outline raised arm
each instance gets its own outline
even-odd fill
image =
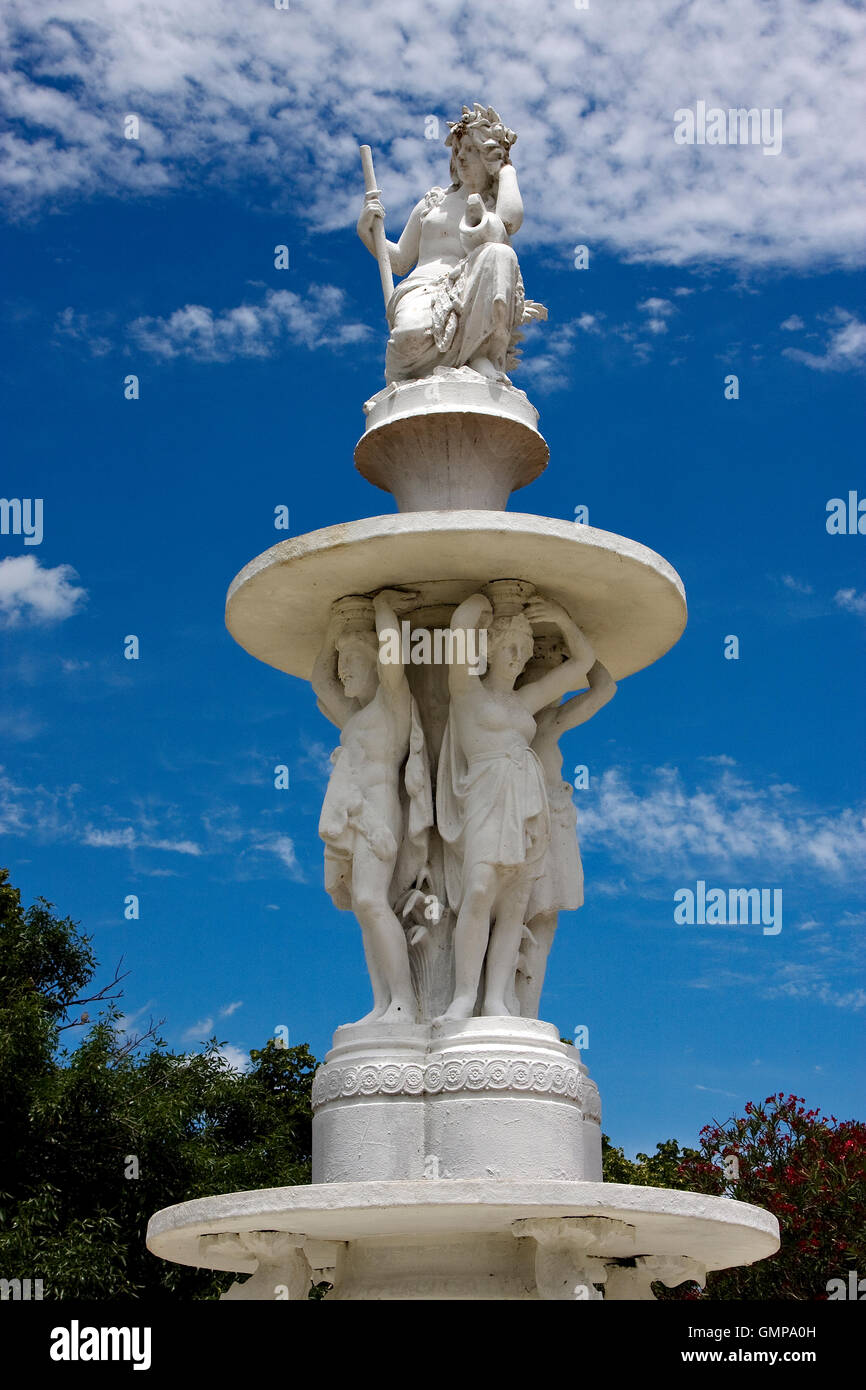
[[[420,249],[421,219],[424,203],[422,198],[413,210],[397,244],[386,239],[386,245],[393,273],[399,276],[407,274],[416,264]],[[357,225],[357,233],[368,251],[375,257],[376,251],[373,239],[373,229],[376,219],[385,217],[384,207],[380,200],[366,196]]]
[[[562,606],[539,596],[528,602],[524,610],[531,623],[543,622],[554,623],[561,630],[570,659],[535,681],[527,683],[517,693],[533,714],[558,699],[568,691],[581,688],[587,682],[587,672],[596,660],[591,645]]]
[[[416,592],[387,589],[379,592],[373,600],[377,636],[379,641],[378,677],[381,686],[389,693],[408,692],[408,685],[402,660],[383,659],[383,655],[393,653],[394,647],[398,652],[402,650],[400,621],[397,612],[404,613],[414,604],[418,597]],[[395,634],[391,641],[386,640],[389,634]]]
[[[562,734],[578,726],[592,717],[612,699],[617,689],[616,683],[602,664],[597,659],[587,673],[589,690],[573,697],[557,708],[554,723],[557,738]]]
[[[467,633],[473,629],[487,629],[492,619],[492,607],[489,601],[483,594],[477,593],[464,600],[455,610],[451,618],[450,629],[455,632],[462,629]],[[449,689],[452,694],[461,693],[471,688],[472,682],[477,682],[480,678],[477,662],[469,660],[470,643],[466,640],[463,647],[464,662],[459,662],[452,659],[449,665]],[[456,654],[452,647],[451,657]],[[475,672],[470,668],[476,666]]]
[[[311,683],[317,696],[317,705],[321,713],[341,731],[358,707],[356,701],[347,697],[336,672],[337,662],[336,638],[340,625],[332,619],[328,626],[323,644],[315,663],[311,677]]]
[[[516,234],[522,224],[524,211],[521,195],[519,190],[516,171],[511,163],[503,163],[499,171],[499,175],[496,210],[510,236]]]

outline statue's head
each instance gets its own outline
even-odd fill
[[[348,631],[337,637],[336,646],[338,657],[337,673],[348,698],[362,698],[368,691],[375,674],[378,657],[379,644],[375,631]]]
[[[472,111],[466,105],[458,122],[449,122],[449,133],[444,144],[451,149],[450,171],[453,187],[470,186],[472,191],[482,191],[485,187],[494,185],[498,176],[487,167],[490,155],[498,149],[504,157],[504,162],[509,162],[511,148],[517,137],[515,132],[506,128],[494,108],[485,107],[476,102]]]
[[[533,630],[528,619],[523,613],[514,615],[495,617],[487,630],[487,660],[488,668],[500,675],[510,676],[514,681],[533,654]]]
[[[525,685],[541,678],[567,660],[568,656],[560,634],[534,634],[533,652],[518,682],[519,687]]]

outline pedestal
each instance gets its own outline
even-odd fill
[[[560,1041],[555,1026],[538,1020],[512,1017],[472,1019],[454,1024],[345,1026],[337,1030],[332,1047],[313,1084],[313,1182],[323,1183],[402,1179],[525,1179],[530,1173],[541,1180],[601,1180],[600,1099],[576,1048]]]
[[[532,482],[545,469],[550,451],[537,429],[538,414],[524,393],[507,382],[494,382],[465,369],[439,369],[429,378],[389,386],[365,404],[366,430],[355,450],[355,463],[361,475],[376,486],[393,494],[401,512],[435,509],[504,509],[511,492]]]

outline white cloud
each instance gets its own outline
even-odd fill
[[[794,592],[806,595],[812,595],[814,592],[813,586],[804,581],[800,581],[790,574],[783,574],[780,578],[783,585]]]
[[[58,337],[78,342],[85,342],[92,356],[99,357],[104,356],[111,352],[112,348],[111,340],[94,326],[89,315],[76,311],[71,306],[64,309],[59,316],[54,329]]]
[[[515,156],[531,216],[524,236],[562,245],[605,245],[628,258],[679,264],[713,261],[755,266],[861,262],[864,188],[857,139],[864,43],[860,7],[845,0],[765,6],[750,0],[626,1],[579,10],[561,0],[476,0],[469,9],[459,0],[397,11],[384,0],[353,7],[331,0],[279,10],[261,0],[214,4],[209,0],[7,0],[0,22],[9,67],[0,78],[0,101],[12,118],[0,141],[1,184],[13,216],[70,198],[136,193],[149,196],[208,182],[224,190],[248,175],[321,228],[352,225],[359,202],[358,140],[372,142],[389,213],[403,212],[423,188],[448,179],[442,146],[424,139],[424,116],[455,117],[463,100],[492,101],[520,136]],[[674,143],[674,112],[700,98],[712,105],[782,108],[785,146],[777,158],[765,158],[757,146],[682,146]],[[142,120],[139,140],[123,139],[124,116],[133,111]]]
[[[185,1030],[182,1036],[185,1041],[190,1040],[205,1041],[213,1034],[214,1020],[212,1016],[208,1016],[203,1018]]]
[[[8,556],[0,562],[0,627],[14,627],[29,623],[42,624],[63,621],[74,614],[86,597],[86,590],[73,584],[73,580],[78,578],[76,571],[69,565],[63,564],[51,568],[42,566],[34,555]]]
[[[793,331],[802,330],[805,326],[804,320],[798,314],[793,314],[780,323],[780,329],[787,331]]]
[[[184,839],[157,839],[136,831],[130,824],[121,828],[104,830],[90,826],[86,827],[81,837],[81,842],[90,847],[99,848],[146,848],[187,855],[196,856],[202,854],[201,847],[192,841]]]
[[[782,354],[817,371],[837,371],[860,370],[866,367],[866,324],[847,311],[836,309],[835,318],[839,326],[832,331],[825,342],[823,352],[819,354],[796,348],[784,348]]]
[[[304,876],[297,858],[293,842],[287,835],[278,834],[259,841],[259,848],[275,854],[289,872],[289,877],[299,882],[304,881]]]
[[[579,359],[580,346],[579,334],[597,335],[603,332],[603,315],[585,312],[577,318],[555,326],[544,325],[531,325],[524,333],[525,342],[532,355],[521,359],[517,370],[521,374],[521,382],[528,378],[534,390],[542,394],[568,388],[571,382],[570,369]]]
[[[176,310],[168,318],[142,317],[129,324],[127,333],[137,348],[165,359],[187,357],[202,361],[227,361],[236,357],[269,357],[284,339],[289,339],[311,350],[322,347],[339,348],[356,342],[370,333],[369,327],[358,322],[342,322],[345,312],[345,293],[334,285],[312,285],[303,296],[290,291],[267,291],[263,303],[248,303],[216,313],[205,306],[192,304]]]
[[[657,297],[651,297],[637,305],[638,309],[647,315],[644,325],[645,329],[656,335],[662,334],[668,331],[667,319],[676,312],[675,307],[669,300]]]
[[[250,1058],[248,1052],[231,1044],[226,1044],[217,1052],[228,1064],[229,1070],[240,1073],[250,1070]]]
[[[235,1001],[219,1009],[219,1017],[231,1017],[237,1010],[243,1006],[243,1001]]]
[[[578,829],[582,844],[606,851],[613,859],[630,863],[634,871],[646,874],[648,865],[664,866],[664,872],[704,877],[708,872],[736,871],[740,883],[745,874],[761,873],[767,883],[780,872],[801,871],[851,879],[861,876],[866,863],[866,813],[849,807],[833,813],[798,804],[787,784],[759,786],[725,768],[713,785],[688,792],[677,769],[659,768],[648,785],[639,790],[629,784],[621,770],[611,769],[604,773],[590,804],[581,803]]]
[[[90,827],[86,829],[82,838],[83,843],[91,847],[104,848],[134,848],[136,841],[135,832],[131,826],[127,826],[122,829],[105,831]]]
[[[834,597],[834,602],[845,611],[860,616],[866,617],[866,593],[858,593],[854,588],[838,590]]]
[[[764,998],[816,999],[820,1002],[838,1008],[857,1011],[866,1007],[866,990],[860,988],[848,989],[840,988],[823,977],[813,961],[798,963],[789,961],[779,963],[775,968],[774,982],[768,985],[763,992]]]

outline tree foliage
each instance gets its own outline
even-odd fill
[[[819,1108],[807,1109],[805,1099],[779,1091],[760,1104],[747,1102],[744,1115],[702,1128],[699,1149],[680,1149],[675,1140],[658,1143],[656,1155],[638,1154],[634,1163],[603,1136],[604,1179],[688,1190],[729,1198],[767,1209],[779,1219],[781,1245],[777,1255],[749,1266],[709,1273],[703,1298],[734,1300],[827,1300],[829,1280],[847,1280],[848,1270],[866,1271],[866,1124],[822,1116]],[[689,1284],[672,1291],[656,1284],[655,1291],[662,1298],[701,1298],[697,1285]]]
[[[56,917],[44,899],[25,911],[6,871],[0,871],[0,1277],[43,1278],[45,1297],[105,1299],[215,1296],[232,1282],[232,1276],[165,1263],[147,1252],[144,1241],[147,1220],[156,1210],[197,1196],[310,1182],[311,1109],[310,1088],[316,1061],[305,1046],[283,1049],[272,1040],[251,1055],[251,1068],[242,1074],[230,1068],[215,1037],[197,1054],[175,1054],[159,1039],[129,1047],[115,1002],[106,1004],[72,1052],[60,1048],[61,1034],[71,1012],[77,1012],[96,968],[91,943],[70,919]]]

